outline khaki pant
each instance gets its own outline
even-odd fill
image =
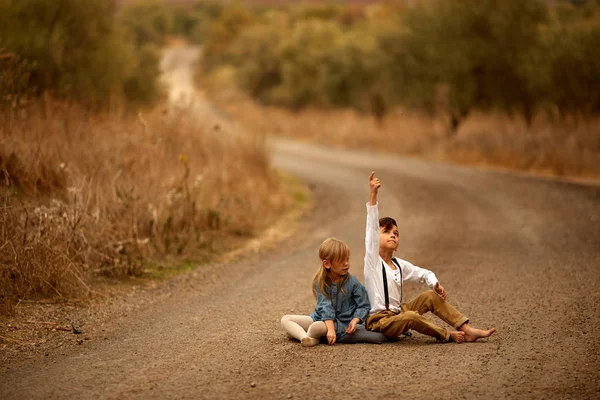
[[[436,338],[443,341],[448,341],[450,337],[450,332],[426,320],[422,315],[426,312],[430,311],[442,319],[443,321],[457,329],[469,320],[465,316],[444,300],[441,299],[432,289],[423,293],[408,303],[401,304],[402,313],[396,314],[391,311],[382,311],[368,317],[366,321],[366,325],[367,329],[378,332],[382,332],[386,337],[394,338],[399,336],[404,332],[410,329]]]

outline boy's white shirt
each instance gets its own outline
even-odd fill
[[[371,307],[369,315],[386,310],[385,305],[385,299],[382,270],[382,263],[386,269],[388,287],[389,305],[390,310],[397,313],[401,311],[400,308],[402,297],[402,285],[398,270],[392,270],[379,255],[380,235],[378,209],[378,205],[372,206],[367,202],[367,215],[365,239],[365,249],[364,272],[365,285],[368,295]],[[438,281],[434,273],[426,269],[418,267],[407,261],[394,257],[400,266],[402,274],[403,281],[410,281],[420,283],[426,283],[430,289],[434,289],[435,285]]]

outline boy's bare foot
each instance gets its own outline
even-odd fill
[[[488,330],[483,330],[470,327],[468,324],[464,324],[458,329],[465,333],[464,338],[464,342],[474,342],[481,338],[485,338],[491,336],[495,331],[495,327]]]
[[[304,347],[311,347],[316,345],[319,344],[320,340],[318,338],[314,338],[307,336],[301,339],[301,345]]]
[[[460,331],[451,331],[450,334],[450,341],[458,343],[460,343],[464,342],[465,338],[465,336],[464,332]]]

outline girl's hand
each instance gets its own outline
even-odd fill
[[[437,294],[444,300],[446,300],[446,293],[444,288],[437,282],[434,289]]]
[[[356,330],[356,325],[358,324],[359,320],[358,318],[353,318],[355,319],[352,319],[345,331],[348,334],[353,334]]]
[[[328,341],[329,345],[331,345],[335,344],[336,340],[336,334],[335,330],[329,329],[326,336]]]

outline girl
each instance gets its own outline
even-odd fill
[[[363,323],[366,318],[370,308],[367,293],[363,285],[353,275],[349,274],[349,263],[350,249],[346,244],[336,238],[328,238],[321,245],[319,249],[319,257],[322,263],[312,281],[313,293],[317,300],[315,311],[309,316],[295,315],[285,315],[281,321],[282,327],[292,337],[301,341],[302,346],[308,347],[317,345],[321,337],[326,336],[327,342],[331,345],[337,342],[342,343],[355,343],[359,342],[376,343],[382,343],[386,341],[385,335],[378,332],[371,332],[366,330]]]

